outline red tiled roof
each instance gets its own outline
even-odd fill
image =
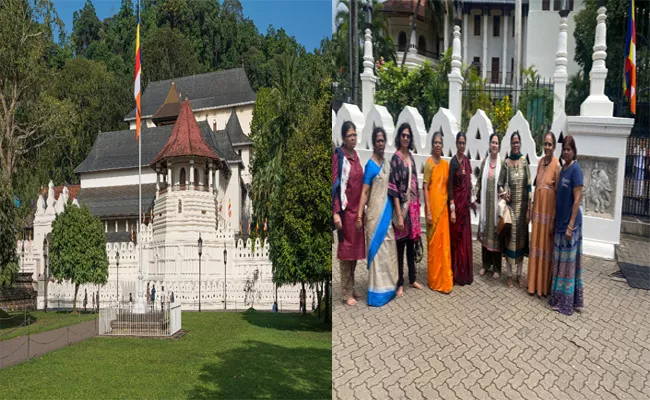
[[[60,186],[53,186],[55,200],[60,198],[59,197],[62,193],[64,187],[67,187],[69,192],[69,201],[73,201],[76,197],[80,189],[80,185],[65,185]],[[40,194],[42,194],[46,200],[48,192],[48,188],[47,186],[41,190]]]
[[[196,156],[219,160],[219,156],[212,150],[208,144],[204,141],[190,105],[190,101],[186,99],[182,105],[180,113],[177,119],[168,142],[166,144],[150,164],[152,166],[165,159],[173,157]]]
[[[418,0],[388,0],[384,2],[383,1],[382,6],[379,10],[380,12],[393,13],[400,13],[411,14],[415,11]],[[418,17],[425,18],[426,12],[428,5],[426,0],[420,0],[420,6],[418,10]]]

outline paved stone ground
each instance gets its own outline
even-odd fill
[[[650,238],[645,238],[637,236],[627,235],[621,235],[620,245],[617,248],[616,254],[618,262],[623,262],[650,267]]]
[[[334,287],[332,369],[333,399],[473,399],[650,399],[650,293],[610,279],[608,275],[618,270],[616,262],[584,257],[585,308],[568,318],[552,311],[544,299],[529,296],[524,289],[507,289],[504,278],[499,281],[479,276],[480,245],[475,242],[473,251],[475,278],[473,285],[454,288],[450,295],[439,294],[428,289],[420,290],[406,288],[404,297],[392,301],[382,308],[369,308],[365,302],[367,287],[367,272],[365,262],[357,266],[355,289],[364,297],[355,307],[347,307],[340,302],[340,277],[335,253],[336,242],[333,247]],[[426,284],[426,260],[418,266],[418,281]]]

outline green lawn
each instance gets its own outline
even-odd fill
[[[0,370],[0,399],[37,398],[79,398],[87,399],[108,398],[195,398],[202,399],[225,398],[248,398],[317,399],[331,398],[331,330],[314,317],[295,314],[276,314],[251,311],[244,313],[183,313],[183,329],[190,331],[179,340],[171,340],[99,337],[53,352],[31,362]]]
[[[0,318],[0,341],[9,339],[29,334],[28,332],[32,334],[51,330],[66,326],[72,325],[97,318],[97,313],[86,313],[82,312],[73,314],[68,311],[51,311],[47,312],[41,311],[27,311],[26,316],[23,311],[15,312],[1,313]],[[29,322],[29,327],[24,324],[26,317]]]

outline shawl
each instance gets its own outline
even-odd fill
[[[489,154],[485,161],[487,168],[484,164],[483,174],[481,178],[481,215],[482,219],[480,227],[484,233],[487,227],[487,194],[486,196],[487,188],[487,184],[490,166],[489,167],[490,159]],[[497,184],[501,166],[501,162],[499,153],[497,153],[494,177],[495,181],[494,190],[494,224],[497,225],[498,215],[498,186]]]

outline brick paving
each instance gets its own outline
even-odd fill
[[[628,263],[650,267],[650,239],[642,237],[629,235],[621,235],[620,246],[617,246],[616,255],[618,261]]]
[[[439,294],[427,288],[420,290],[406,288],[404,297],[392,301],[382,308],[369,308],[365,302],[367,287],[367,272],[365,262],[357,266],[355,290],[363,297],[355,307],[347,307],[340,302],[340,278],[333,244],[334,289],[332,371],[334,399],[523,399],[650,399],[650,292],[629,288],[626,283],[612,280],[608,275],[618,270],[617,263],[584,256],[585,308],[569,317],[553,312],[544,300],[527,294],[526,289],[507,289],[504,276],[498,282],[487,276],[479,277],[480,245],[474,241],[474,282],[471,286],[455,287],[450,295]],[[418,267],[418,282],[426,283],[426,255]]]

